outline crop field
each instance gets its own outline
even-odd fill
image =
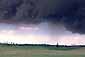
[[[0,46],[0,57],[85,57],[85,48],[73,48],[59,47],[61,48],[53,47],[42,47],[38,46],[40,47],[36,46]]]

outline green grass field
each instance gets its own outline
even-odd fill
[[[20,47],[16,46],[17,47],[13,46],[12,47],[10,46],[0,46],[0,57],[85,57],[85,48],[63,48],[49,47],[51,48],[45,47],[31,46],[27,46],[29,47],[25,46],[26,47],[21,46],[22,47],[18,46]]]

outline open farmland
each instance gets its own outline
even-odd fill
[[[42,47],[38,46],[40,47],[36,46],[0,46],[0,57],[85,57],[85,48],[70,48],[62,47],[64,48],[60,47],[62,48],[58,48],[56,47],[57,48],[53,47],[49,48],[51,47]]]

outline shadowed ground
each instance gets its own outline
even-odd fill
[[[24,46],[26,47],[20,46],[15,46],[17,47],[13,46],[12,47],[10,46],[0,46],[0,57],[85,57],[85,48],[56,48],[52,47],[54,48],[50,47],[52,48],[47,47],[43,47],[29,46]]]

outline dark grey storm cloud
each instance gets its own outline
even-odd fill
[[[52,22],[50,23],[56,24],[61,23],[59,24],[64,24],[64,25],[67,29],[68,30],[73,31],[71,32],[85,33],[85,24],[84,26],[85,22],[85,1],[83,0],[0,0],[0,22],[18,23],[22,22],[21,23],[23,22],[28,23],[39,23],[43,21]]]

